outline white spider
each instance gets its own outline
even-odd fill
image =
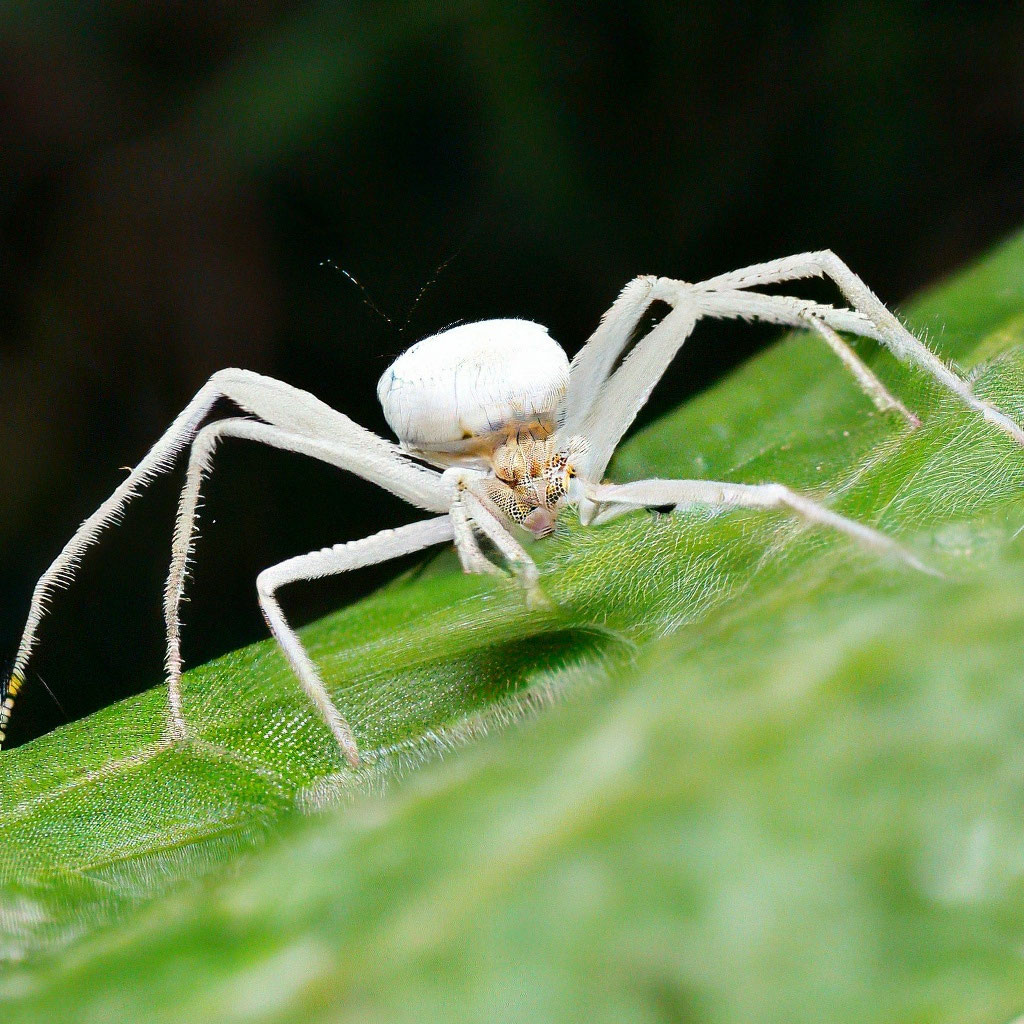
[[[262,571],[257,580],[258,597],[267,622],[305,690],[329,726],[344,756],[355,766],[360,758],[352,730],[329,696],[318,671],[280,609],[276,593],[285,584],[337,574],[453,541],[465,572],[501,572],[480,547],[484,537],[522,583],[529,602],[542,601],[537,568],[515,535],[519,528],[541,537],[550,532],[561,508],[574,504],[583,526],[602,523],[640,506],[711,506],[785,507],[814,523],[834,528],[873,548],[891,551],[918,569],[924,566],[885,535],[837,514],[778,483],[756,484],[657,479],[618,484],[601,482],[613,452],[679,348],[702,317],[754,319],[815,330],[841,358],[878,409],[895,411],[915,427],[920,421],[891,395],[839,336],[840,331],[871,337],[889,347],[898,358],[923,368],[987,420],[1024,445],[1024,431],[1008,417],[974,395],[968,384],[930,352],[833,253],[824,250],[765,263],[693,284],[643,275],[627,285],[571,364],[543,326],[520,320],[494,320],[456,326],[413,345],[384,372],[377,393],[400,446],[377,436],[304,391],[246,370],[225,369],[212,377],[110,498],[82,524],[37,584],[0,713],[0,744],[52,591],[69,583],[84,552],[146,482],[170,465],[181,448],[191,445],[186,480],[180,500],[164,603],[170,739],[188,737],[182,704],[179,609],[192,545],[201,484],[220,438],[239,437],[310,456],[365,478],[436,516],[291,559]],[[837,308],[798,298],[749,291],[751,287],[823,275],[835,282],[852,308]],[[671,311],[622,358],[650,305],[660,299]],[[218,399],[228,398],[252,418],[234,417],[201,426]]]

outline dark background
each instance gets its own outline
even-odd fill
[[[12,659],[33,583],[77,525],[120,481],[214,369],[243,365],[306,387],[375,430],[386,429],[373,392],[378,374],[407,343],[458,320],[510,315],[539,320],[575,352],[624,282],[641,271],[697,279],[747,263],[813,248],[833,247],[891,303],[976,254],[1024,219],[1024,9],[1017,3],[864,2],[785,4],[590,3],[582,17],[549,3],[294,3],[251,0],[91,2],[4,5],[0,32],[0,654]],[[256,572],[279,559],[413,519],[417,513],[365,483],[300,459],[235,443],[224,448],[208,496],[191,604],[185,606],[185,656],[190,664],[265,635],[253,588]],[[157,486],[87,559],[78,585],[55,600],[10,737],[20,742],[63,720],[37,678],[41,674],[73,718],[158,681],[162,656],[160,601],[179,475]],[[715,379],[774,336],[770,331],[734,325],[700,330],[657,392],[649,416]],[[299,620],[365,593],[399,567],[288,592],[287,603]],[[354,273],[399,325],[437,266],[455,254],[402,333],[372,314],[353,285],[318,264],[330,257]]]

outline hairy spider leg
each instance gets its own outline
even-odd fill
[[[836,351],[834,332],[843,331],[869,336],[890,348],[898,358],[925,369],[983,417],[1024,444],[1024,431],[1004,414],[974,396],[968,385],[913,336],[833,253],[806,254],[751,267],[695,284],[665,278],[639,277],[627,285],[570,366],[570,392],[558,434],[560,439],[576,432],[585,435],[591,447],[581,467],[581,476],[592,481],[600,480],[616,447],[671,361],[701,317],[757,319],[814,330]],[[793,297],[749,292],[746,288],[824,274],[833,279],[856,309],[842,309]],[[915,416],[893,397],[847,346],[840,356],[874,403],[894,409],[914,424]],[[635,345],[617,369],[612,369],[631,339],[645,311],[658,299],[671,305],[671,312]],[[580,503],[581,520],[591,522],[598,511],[587,497]],[[822,324],[834,333],[826,334],[818,326]]]
[[[647,277],[629,283],[571,365],[569,394],[558,432],[559,442],[577,433],[587,437],[591,449],[579,463],[581,477],[599,480],[623,436],[701,317],[757,319],[786,326],[813,329],[812,320],[836,331],[860,334],[879,340],[882,334],[869,318],[858,312],[798,298],[737,291],[704,295],[698,286],[668,279]],[[646,308],[658,299],[671,305],[671,312],[635,345],[617,369],[611,371],[632,337]],[[855,377],[863,388],[865,379],[873,381],[875,393],[867,392],[874,402],[881,392],[896,401],[849,347],[844,363],[852,369],[856,363]]]
[[[559,435],[565,437],[584,432],[584,422],[599,415],[601,391],[633,336],[642,318],[654,301],[661,300],[673,305],[693,300],[688,293],[701,287],[670,279],[642,275],[628,283],[601,320],[598,327],[573,359],[570,368],[570,383],[559,426]],[[733,312],[726,314],[721,303],[716,306],[717,314],[752,319],[762,319],[779,324],[808,328],[807,317],[813,316],[838,330],[864,335],[880,341],[880,333],[868,317],[853,310],[834,307],[804,299],[737,292],[733,293],[738,304]],[[677,343],[676,349],[686,340],[684,335]]]
[[[360,763],[358,747],[349,724],[329,696],[320,673],[282,612],[276,594],[281,587],[295,582],[315,580],[349,571],[413,553],[455,539],[451,518],[446,515],[393,529],[387,529],[371,536],[289,559],[263,571],[257,578],[257,591],[266,622],[307,694],[324,718],[344,755],[353,767]]]
[[[791,256],[747,267],[711,278],[697,286],[705,290],[742,289],[814,277],[825,277],[831,280],[854,308],[869,317],[879,330],[879,341],[886,346],[901,360],[920,367],[951,391],[965,404],[1011,437],[1019,444],[1024,445],[1024,429],[1004,413],[975,395],[969,384],[903,325],[864,282],[832,250],[820,250]]]
[[[833,328],[823,320],[812,314],[807,314],[806,320],[814,331],[818,333],[851,373],[864,393],[880,412],[895,412],[903,418],[911,428],[915,429],[921,425],[920,419],[889,391],[877,376]]]
[[[83,522],[35,586],[11,676],[3,690],[3,702],[0,706],[0,746],[4,738],[16,696],[24,684],[26,669],[53,592],[69,585],[84,554],[106,527],[119,520],[131,499],[154,477],[170,468],[177,454],[191,442],[204,419],[219,399],[229,399],[247,412],[297,434],[325,441],[348,450],[351,456],[345,468],[365,476],[413,504],[430,511],[445,512],[447,507],[439,473],[411,461],[397,446],[363,428],[307,392],[268,377],[241,369],[225,369],[214,374],[111,496]]]
[[[647,479],[621,484],[591,485],[587,494],[601,509],[592,521],[593,525],[604,523],[638,507],[671,505],[676,509],[699,505],[714,507],[783,508],[798,514],[809,522],[839,531],[871,549],[895,556],[913,568],[933,575],[937,574],[889,536],[863,524],[833,512],[814,500],[777,483],[754,485],[726,482],[699,480]]]
[[[500,520],[487,496],[480,492],[481,473],[453,468],[444,474],[431,470],[423,471],[439,481],[440,491],[420,498],[451,509],[448,516],[396,530],[387,530],[368,538],[292,559],[263,573],[273,590],[287,582],[319,578],[315,574],[284,579],[275,574],[286,565],[298,572],[333,561],[335,574],[400,556],[453,539],[465,572],[503,572],[480,552],[473,526],[487,536],[520,578],[530,600],[539,590],[537,567]],[[205,426],[193,440],[185,484],[181,493],[164,604],[171,735],[178,740],[188,735],[181,695],[180,606],[186,580],[188,560],[192,552],[202,483],[211,468],[215,449],[222,438],[235,437],[302,454],[350,471],[359,461],[359,452],[320,438],[307,437],[254,420],[232,418]],[[270,629],[282,647],[308,695],[326,721],[346,758],[355,765],[358,753],[350,726],[333,704],[319,675],[273,596],[259,589],[261,604]],[[379,482],[373,468],[363,465],[360,474],[373,482]],[[424,541],[416,548],[417,536]]]
[[[737,291],[716,291],[707,293],[694,291],[692,298],[697,302],[703,314],[721,319],[757,320],[815,331],[841,360],[863,392],[881,412],[897,412],[913,428],[920,426],[920,419],[892,394],[870,368],[839,335],[840,330],[881,341],[881,331],[864,315],[853,310],[840,309],[796,297],[767,295],[755,292]]]
[[[656,279],[648,293],[650,301],[660,299],[671,304],[671,312],[635,345],[620,366],[601,383],[592,399],[578,403],[574,417],[566,419],[558,434],[560,442],[572,429],[588,438],[590,449],[579,461],[580,476],[591,481],[600,480],[618,444],[669,365],[702,316],[749,318],[808,329],[810,316],[836,329],[877,336],[877,329],[861,314],[805,300],[740,292],[728,293],[735,300],[732,306],[719,296],[708,299],[693,286],[667,279]],[[607,346],[601,356],[602,365],[612,365],[620,353],[613,345],[626,345],[636,324],[612,338],[608,333],[599,342]],[[580,516],[586,521],[593,512],[588,499],[583,500]],[[589,371],[584,379],[593,386],[594,375]],[[593,369],[599,360],[587,358]],[[575,383],[570,377],[570,394]],[[585,347],[577,358],[584,357]]]
[[[352,471],[375,483],[382,483],[379,466],[369,465],[362,459],[366,448],[349,440],[345,443],[336,442],[337,431],[331,431],[329,423],[319,437],[303,435],[255,420],[232,417],[203,427],[192,442],[186,478],[180,497],[172,546],[171,563],[164,594],[164,613],[166,629],[166,667],[168,687],[171,735],[180,739],[188,733],[183,714],[181,690],[182,671],[180,606],[184,593],[189,559],[193,551],[196,524],[203,480],[211,470],[215,451],[222,438],[239,438],[311,457],[344,470]],[[432,496],[425,490],[418,494],[420,501],[435,511],[443,511],[444,505],[440,491]],[[417,474],[416,482],[429,480],[431,475],[440,481],[440,473],[407,462],[407,467]],[[389,464],[388,471],[393,473],[394,467]]]

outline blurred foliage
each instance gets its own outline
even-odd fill
[[[543,546],[543,579],[559,610],[532,616],[512,590],[436,567],[309,627],[303,635],[370,757],[360,772],[341,767],[326,730],[306,706],[272,643],[242,650],[187,675],[186,710],[200,741],[173,750],[159,744],[165,693],[159,687],[7,754],[0,762],[0,880],[6,1020],[153,1021],[521,1020],[668,1021],[1006,1021],[1024,1006],[1019,954],[1024,939],[1020,633],[1024,624],[1024,455],[1007,440],[882,352],[874,365],[926,418],[917,432],[872,411],[828,350],[810,336],[792,337],[636,437],[615,462],[615,478],[652,473],[786,481],[898,536],[946,576],[940,581],[876,559],[839,537],[772,513],[632,515],[598,530],[568,525]],[[977,391],[1024,418],[1024,235],[916,304],[909,319],[972,372]]]
[[[373,386],[390,357],[414,338],[458,320],[511,314],[546,322],[571,351],[582,342],[623,283],[641,271],[695,278],[800,250],[833,247],[890,302],[948,270],[1024,220],[1024,5],[898,0],[771,4],[591,3],[584,6],[464,0],[455,3],[268,0],[92,0],[43,2],[0,2],[0,594],[0,649],[14,651],[31,587],[78,522],[104,498],[214,369],[238,363],[308,388],[372,428],[384,429]],[[196,664],[265,634],[252,583],[259,570],[283,558],[401,522],[408,510],[372,488],[278,454],[228,446],[213,484],[186,635],[186,657]],[[34,665],[74,719],[126,695],[160,666],[160,594],[173,513],[173,486],[158,487],[86,563],[81,585],[60,597]],[[645,423],[721,375],[773,336],[771,332],[734,324],[703,328],[658,390]],[[292,610],[306,618],[370,592],[393,571],[385,567],[296,593]],[[318,266],[329,257],[356,274],[398,325],[439,264],[456,254],[401,335],[367,310],[358,291]],[[62,720],[42,685],[27,690],[10,738],[27,740]]]

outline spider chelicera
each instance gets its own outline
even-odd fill
[[[565,505],[576,506],[582,525],[598,525],[641,506],[737,506],[788,509],[812,523],[841,531],[865,546],[893,553],[918,569],[925,567],[890,538],[778,483],[747,484],[698,480],[651,479],[619,484],[601,482],[613,452],[679,348],[702,317],[754,319],[813,330],[837,353],[877,408],[900,415],[913,427],[920,423],[841,339],[839,331],[866,336],[886,345],[897,357],[928,372],[972,409],[1024,446],[1024,431],[1003,413],[974,395],[969,385],[916,338],[833,253],[823,250],[760,264],[694,284],[647,275],[629,282],[572,363],[543,326],[523,320],[489,320],[454,327],[414,344],[383,373],[377,393],[399,445],[381,438],[303,390],[246,370],[226,369],[214,374],[120,486],[80,527],[36,585],[23,635],[0,708],[0,744],[53,590],[70,583],[81,556],[146,483],[169,466],[184,447],[191,449],[180,500],[164,603],[170,740],[189,736],[182,704],[179,610],[193,543],[201,485],[220,439],[234,436],[310,456],[367,479],[434,515],[421,521],[284,561],[260,573],[256,590],[267,622],[306,692],[330,728],[344,757],[358,765],[359,753],[351,728],[329,695],[316,668],[282,611],[276,594],[285,584],[330,576],[453,541],[465,572],[503,572],[492,558],[502,559],[522,584],[528,603],[543,601],[537,568],[517,537],[517,531],[544,537]],[[749,290],[757,286],[817,276],[830,277],[850,305],[846,308]],[[624,356],[652,302],[668,304],[668,314]],[[227,398],[247,414],[204,424],[216,401]]]

